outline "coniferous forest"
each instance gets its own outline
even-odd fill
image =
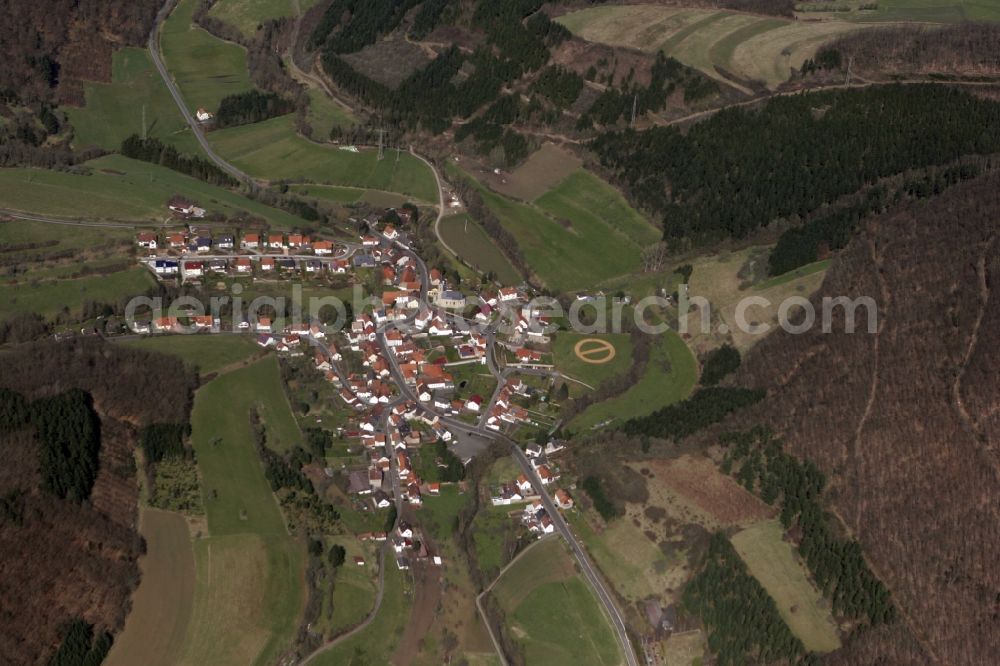
[[[823,92],[773,98],[760,111],[728,107],[684,133],[673,127],[605,133],[591,144],[605,166],[614,172],[642,206],[662,216],[666,239],[688,238],[700,243],[729,237],[742,238],[777,219],[802,217],[886,176],[929,165],[943,164],[964,155],[993,153],[1000,150],[1000,104],[959,91],[935,85],[894,85],[835,92]]]

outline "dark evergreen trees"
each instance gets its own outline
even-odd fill
[[[238,185],[238,181],[214,164],[199,157],[181,155],[174,147],[165,145],[156,138],[141,139],[138,135],[132,135],[123,141],[120,153],[127,157],[161,165],[215,185],[231,187]]]
[[[251,124],[292,112],[295,106],[293,102],[275,93],[267,93],[255,90],[226,96],[221,101],[215,116],[215,123],[218,128],[223,128],[246,124]]]
[[[691,397],[686,400],[660,409],[647,416],[630,419],[623,424],[620,429],[629,435],[646,435],[655,437],[676,439],[685,437],[711,424],[719,421],[730,413],[755,403],[762,399],[766,393],[762,390],[720,387],[701,388]]]
[[[142,429],[140,436],[140,443],[147,461],[153,463],[159,462],[165,458],[176,457],[181,457],[185,456],[184,440],[190,433],[190,424],[152,424]]]
[[[39,464],[44,489],[60,498],[81,502],[89,497],[98,472],[100,441],[100,421],[93,409],[90,395],[79,389],[73,389],[59,395],[34,401],[31,405],[31,422],[35,429],[40,446],[39,453]]]
[[[739,366],[741,361],[739,351],[730,345],[726,344],[708,354],[704,362],[700,381],[703,386],[714,386],[725,377],[736,370]]]
[[[726,237],[744,237],[772,220],[806,215],[881,178],[915,168],[950,162],[963,155],[992,153],[1000,150],[1000,103],[937,85],[892,85],[845,91],[832,91],[773,98],[759,111],[729,107],[684,133],[670,126],[639,132],[629,130],[604,134],[591,144],[605,166],[615,171],[643,206],[663,214],[666,237],[706,241]]]

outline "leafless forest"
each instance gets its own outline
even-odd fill
[[[774,334],[753,350],[738,373],[741,383],[770,390],[765,401],[726,426],[762,423],[782,433],[791,452],[814,461],[830,477],[830,505],[862,544],[874,571],[890,588],[903,618],[896,626],[861,635],[829,661],[838,664],[990,664],[1000,652],[1000,381],[1000,306],[997,279],[1000,274],[996,238],[1000,231],[1000,178],[993,176],[955,187],[934,200],[918,202],[874,220],[841,256],[813,301],[825,296],[873,296],[880,306],[878,334],[845,334],[841,315],[830,333]]]

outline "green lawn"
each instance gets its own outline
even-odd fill
[[[560,372],[597,388],[603,382],[628,370],[632,359],[632,343],[629,334],[585,334],[568,331],[559,331],[555,336],[553,343],[553,354],[556,367]],[[575,346],[582,340],[596,339],[610,343],[615,349],[615,355],[611,360],[602,364],[586,363],[575,354]],[[582,351],[586,352],[587,346]]]
[[[362,631],[339,643],[329,650],[320,654],[312,663],[322,666],[343,666],[347,664],[388,664],[408,619],[412,593],[408,575],[398,569],[390,556],[386,563],[384,579],[384,592],[381,606],[373,621]]]
[[[313,197],[320,200],[331,201],[337,203],[353,203],[360,200],[365,191],[361,188],[309,184],[302,185],[291,185],[290,190],[304,196]]]
[[[347,535],[330,539],[331,543],[336,543],[344,547],[346,552],[344,564],[336,570],[333,582],[333,592],[329,599],[325,599],[326,604],[321,615],[320,624],[334,635],[355,626],[362,621],[372,609],[376,595],[377,555],[374,549],[362,543],[355,536]],[[353,562],[356,555],[365,558],[365,566],[359,566]]]
[[[564,543],[559,538],[552,538],[534,546],[511,566],[496,583],[493,592],[505,614],[510,638],[523,646],[526,663],[576,666],[580,664],[599,664],[616,665],[621,662],[621,653],[615,636],[595,596],[587,584],[576,573]]]
[[[830,258],[811,263],[792,270],[780,275],[767,279],[753,286],[757,290],[762,290],[781,285],[796,279],[822,271],[827,270],[831,262]]]
[[[334,126],[343,127],[348,127],[359,124],[358,119],[339,105],[334,102],[320,89],[313,87],[308,90],[309,103],[307,120],[312,129],[312,138],[319,141],[324,141],[330,138],[331,131]]]
[[[470,499],[469,495],[460,493],[457,484],[443,485],[439,496],[424,495],[421,513],[421,526],[438,542],[450,539],[455,533],[455,520],[458,514]]]
[[[382,161],[377,160],[377,151],[365,148],[358,153],[338,149],[334,144],[319,145],[295,133],[292,116],[282,116],[262,122],[210,132],[209,139],[214,149],[238,167],[254,176],[270,179],[310,180],[316,183],[374,189],[410,195],[423,202],[433,202],[438,200],[436,185],[431,171],[425,164],[406,152],[397,154],[389,150]]]
[[[646,372],[638,382],[619,396],[593,405],[570,422],[569,426],[575,430],[587,429],[597,423],[611,419],[621,421],[649,414],[658,409],[686,398],[691,392],[697,380],[698,367],[696,360],[688,347],[675,331],[667,330],[654,344]]]
[[[201,375],[206,375],[248,358],[259,352],[260,348],[249,338],[240,336],[201,334],[203,335],[171,335],[151,337],[127,341],[124,345],[181,357],[187,365],[198,368]]]
[[[192,24],[192,15],[198,0],[181,0],[163,25],[160,40],[165,63],[180,89],[185,102],[191,111],[202,106],[214,112],[225,96],[253,89],[247,66],[245,50],[240,46],[220,40],[199,27]]]
[[[440,232],[445,242],[465,261],[482,272],[493,272],[500,282],[507,285],[519,284],[523,279],[518,272],[492,241],[483,228],[466,213],[443,218],[440,223]]]
[[[299,439],[297,428],[283,393],[276,357],[269,356],[256,364],[220,376],[202,387],[196,394],[192,417],[192,440],[200,468],[209,528],[212,535],[254,533],[262,535],[286,535],[285,525],[255,450],[249,420],[250,409],[256,406],[266,426],[269,446],[280,451]]]
[[[489,190],[474,181],[486,204],[514,236],[530,269],[551,289],[557,292],[572,292],[588,290],[609,279],[633,272],[639,267],[641,247],[629,234],[649,238],[659,237],[655,229],[647,223],[640,222],[617,195],[609,186],[590,176],[573,174],[532,204],[518,203]],[[593,192],[583,192],[585,183],[598,184]],[[578,204],[577,196],[585,197],[587,204]],[[454,170],[458,168],[449,164],[449,169]]]
[[[779,612],[791,630],[803,643],[807,650],[818,652],[829,652],[841,646],[835,622],[830,614],[829,605],[807,577],[805,569],[797,560],[792,545],[782,539],[783,529],[777,520],[769,520],[754,525],[734,535],[731,540],[736,550],[747,565],[748,569],[775,601]]]
[[[266,425],[269,443],[288,436],[289,423],[294,424],[283,395],[275,356],[221,376],[202,387],[196,394],[192,416],[192,441],[199,465],[210,537],[196,541],[197,583],[193,613],[185,641],[185,663],[238,664],[272,662],[291,642],[303,607],[303,572],[305,553],[301,543],[289,535],[253,444],[249,418],[250,407],[257,406]]]
[[[142,134],[144,107],[147,136],[154,137],[174,146],[183,153],[194,154],[200,153],[200,147],[165,86],[146,49],[135,47],[126,47],[113,52],[112,83],[85,82],[86,105],[80,108],[66,107],[66,111],[74,128],[74,145],[78,147],[96,146],[109,150],[118,150],[123,140],[133,134]]]
[[[86,219],[160,223],[170,218],[165,204],[172,195],[181,194],[195,201],[211,213],[233,216],[246,213],[262,218],[275,226],[290,228],[307,224],[299,218],[249,199],[238,193],[200,181],[164,167],[115,155],[109,155],[84,163],[91,169],[89,174],[30,168],[14,168],[0,169],[0,207],[39,214]]]
[[[0,283],[0,318],[16,312],[35,312],[50,318],[65,307],[75,314],[86,300],[104,303],[117,303],[120,299],[144,293],[156,283],[148,270],[140,266],[106,275],[68,279],[42,280],[25,284],[8,285]]]

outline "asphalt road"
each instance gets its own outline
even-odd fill
[[[202,148],[208,157],[220,168],[252,188],[256,188],[256,183],[251,177],[234,166],[215,153],[202,132],[200,124],[192,114],[162,60],[159,45],[159,33],[161,25],[172,9],[174,4],[173,0],[167,0],[156,17],[148,42],[148,49],[155,66],[174,100]]]

